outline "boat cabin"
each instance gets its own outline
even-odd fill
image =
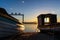
[[[38,24],[41,25],[52,25],[57,23],[57,15],[55,14],[42,14],[38,16]]]
[[[42,14],[37,17],[38,19],[38,29],[40,27],[41,28],[50,27],[58,25],[57,24],[57,16],[58,15],[49,13],[47,14]]]

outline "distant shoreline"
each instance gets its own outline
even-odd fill
[[[36,23],[23,23],[26,24],[38,24]]]
[[[22,22],[25,24],[38,24],[35,22]]]

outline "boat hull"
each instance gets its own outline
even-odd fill
[[[6,22],[0,21],[0,38],[3,37],[7,37],[15,34],[19,32],[17,28],[18,28],[17,25],[11,24]]]

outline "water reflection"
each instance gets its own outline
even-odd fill
[[[24,24],[25,28],[25,30],[23,31],[28,32],[40,32],[40,30],[38,30],[37,25],[38,24]]]

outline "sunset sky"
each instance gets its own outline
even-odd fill
[[[23,21],[27,21],[31,22],[32,21],[33,22],[34,20],[34,22],[38,20],[36,20],[38,15],[43,14],[50,13],[57,14],[58,18],[58,22],[60,18],[60,0],[0,0],[0,7],[5,8],[6,9],[8,13],[13,13],[11,12],[16,13],[14,12],[24,14],[25,18],[24,16],[25,20]],[[14,16],[17,18],[20,18],[18,17]]]

